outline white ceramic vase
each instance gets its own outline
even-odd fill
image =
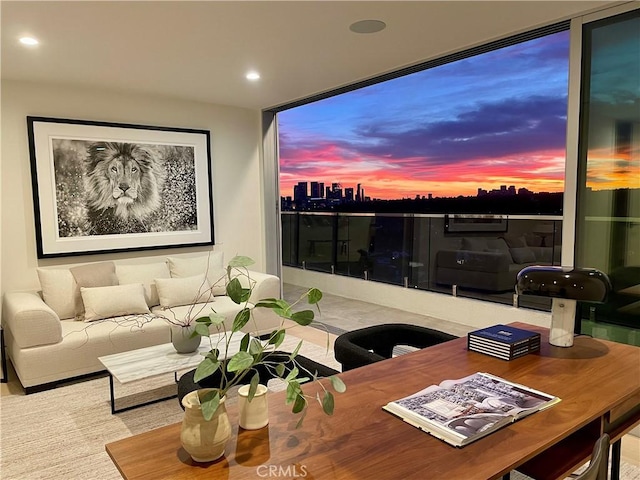
[[[265,427],[268,423],[268,402],[267,395],[268,389],[266,385],[259,384],[255,394],[251,401],[248,400],[249,385],[243,385],[238,390],[239,426],[246,430],[256,430]]]
[[[226,444],[231,437],[232,431],[225,403],[226,397],[223,397],[212,419],[208,421],[204,419],[201,408],[200,401],[205,395],[214,389],[200,389],[189,393],[183,397],[182,401],[185,411],[180,434],[181,442],[183,447],[195,462],[211,462],[224,455]]]
[[[190,337],[195,330],[195,325],[183,326],[171,325],[171,341],[177,353],[193,353],[199,348],[202,336]]]

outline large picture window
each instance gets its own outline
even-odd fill
[[[393,284],[498,301],[512,304],[516,274],[525,264],[559,264],[566,150],[569,50],[568,25],[555,26],[449,56],[374,83],[279,111],[278,122],[283,264]],[[520,305],[533,302],[523,298]]]

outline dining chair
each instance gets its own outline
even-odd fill
[[[571,477],[572,478],[578,480],[608,480],[608,467],[610,439],[609,435],[605,433],[597,441],[594,446],[590,462],[588,468],[583,472]]]

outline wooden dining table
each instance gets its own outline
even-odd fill
[[[589,459],[595,441],[605,431],[615,443],[612,459],[619,462],[619,439],[640,422],[640,347],[583,336],[576,337],[573,347],[565,348],[549,345],[547,329],[522,323],[511,323],[515,327],[538,331],[542,334],[541,351],[508,361],[467,350],[467,338],[461,338],[339,374],[347,386],[346,392],[335,395],[335,410],[332,416],[326,416],[314,398],[310,403],[308,413],[301,427],[296,429],[298,418],[285,403],[285,392],[269,393],[269,426],[253,431],[237,429],[237,411],[230,406],[229,415],[234,428],[223,458],[209,463],[195,463],[180,445],[180,422],[107,444],[106,450],[124,478],[129,480],[299,478],[319,480],[340,479],[497,479],[515,469],[539,479],[561,479]],[[476,372],[486,372],[561,398],[560,402],[550,408],[530,415],[462,448],[454,447],[406,423],[382,409],[383,405],[448,379],[458,379]],[[303,385],[305,392],[313,397],[321,388],[316,384]],[[326,378],[322,383],[329,388]]]

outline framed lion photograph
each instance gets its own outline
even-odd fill
[[[188,246],[210,245],[214,243],[213,202],[211,167],[210,131],[200,130],[27,116],[38,258],[42,258]]]

